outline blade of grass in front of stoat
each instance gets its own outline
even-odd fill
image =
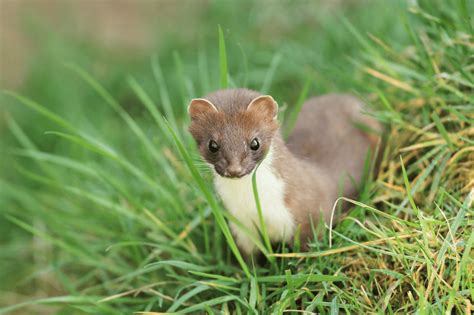
[[[189,155],[183,144],[179,139],[173,130],[168,124],[168,129],[174,139],[179,151],[191,173],[193,178],[200,189],[204,195],[211,208],[218,225],[224,235],[227,242],[231,250],[238,261],[243,270],[247,277],[251,276],[247,266],[243,259],[226,222],[222,213],[222,209],[218,205],[217,201],[205,183],[194,164]]]
[[[260,231],[264,241],[264,243],[269,254],[272,254],[273,252],[271,244],[266,226],[265,220],[264,218],[259,196],[257,182],[257,172],[260,165],[261,164],[257,165],[252,175],[252,188],[256,207],[258,215]],[[274,260],[272,256],[267,256],[267,258],[271,260],[273,262]]]

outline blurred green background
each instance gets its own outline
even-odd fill
[[[441,35],[463,37],[455,30],[472,9],[472,2],[421,1],[420,11],[417,2],[362,0],[334,1],[103,1],[0,0],[0,83],[2,89],[14,91],[42,106],[37,106],[6,94],[0,96],[1,185],[0,200],[0,307],[52,296],[70,296],[69,300],[52,302],[67,307],[35,306],[33,312],[124,313],[135,311],[167,309],[171,302],[162,296],[176,296],[193,281],[168,266],[139,273],[146,264],[163,259],[181,260],[198,264],[215,264],[217,273],[240,274],[229,250],[223,249],[224,240],[206,209],[206,202],[187,171],[170,135],[156,123],[156,118],[142,103],[134,88],[138,86],[160,113],[165,115],[186,147],[192,148],[193,144],[186,132],[187,118],[184,111],[189,100],[219,88],[219,53],[218,24],[222,28],[225,39],[230,86],[245,87],[272,94],[283,107],[291,109],[302,92],[305,82],[310,82],[309,96],[332,92],[352,92],[379,109],[383,108],[380,94],[392,105],[438,93],[430,84],[429,53],[415,44],[437,36],[437,19],[452,28]],[[136,299],[119,298],[115,304],[95,303],[99,299],[155,282],[176,281]],[[420,93],[411,94],[367,73],[369,65],[408,83]],[[71,68],[71,64],[84,70],[100,84],[120,106],[113,106]],[[469,51],[456,48],[449,53],[462,67],[469,64]],[[190,222],[194,222],[190,244],[173,243]],[[401,133],[387,154],[392,157],[403,144],[410,143],[409,135]],[[399,190],[383,205],[384,211],[408,198]],[[467,190],[462,181],[446,188],[457,197],[466,195]],[[346,227],[346,236],[365,240],[367,232]],[[418,111],[421,129],[430,118],[431,109],[427,107]],[[153,223],[143,209],[150,209],[171,231]],[[195,303],[220,296],[214,292],[194,296]],[[137,138],[127,119],[133,120],[147,140]],[[410,180],[417,178],[418,169],[427,167],[421,162],[408,172]],[[339,264],[319,265],[320,271],[336,272]],[[72,140],[47,131],[66,132],[80,137]],[[74,127],[58,124],[45,108]],[[425,28],[420,39],[413,39],[418,25]],[[409,107],[400,105],[406,119],[412,114]],[[380,116],[385,123],[392,123],[393,114]],[[368,202],[374,197],[371,189],[363,198]],[[114,244],[119,248],[106,252],[107,247]],[[440,174],[436,186],[445,179]],[[428,186],[425,196],[432,194]],[[195,160],[199,157],[190,149]],[[434,153],[427,158],[431,163]]]

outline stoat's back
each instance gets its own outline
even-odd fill
[[[362,102],[353,96],[347,95],[333,94],[313,98],[307,101],[303,106],[293,131],[286,142],[289,149],[295,155],[317,163],[321,167],[327,170],[335,181],[345,176],[345,184],[344,196],[354,196],[356,192],[351,184],[351,180],[343,174],[348,173],[356,182],[360,181],[363,173],[364,163],[369,149],[374,147],[378,137],[363,130],[359,125],[365,125],[371,129],[380,130],[381,128],[377,121],[369,116],[363,114],[364,108]]]

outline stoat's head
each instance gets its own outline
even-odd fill
[[[244,89],[229,89],[215,92],[204,98],[193,99],[189,105],[188,110],[191,120],[189,131],[195,139],[202,157],[213,166],[215,170],[220,176],[232,178],[239,178],[251,173],[258,163],[262,161],[269,149],[273,138],[278,129],[277,115],[278,105],[270,95],[260,95],[256,92]]]

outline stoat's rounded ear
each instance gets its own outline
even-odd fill
[[[203,115],[214,112],[218,112],[217,108],[209,101],[205,99],[201,98],[195,98],[197,99],[192,99],[189,105],[188,106],[188,113],[191,119],[192,120],[193,120],[202,115]]]
[[[258,97],[251,101],[247,108],[247,110],[255,113],[267,119],[276,119],[278,112],[278,105],[271,95],[263,95]]]

